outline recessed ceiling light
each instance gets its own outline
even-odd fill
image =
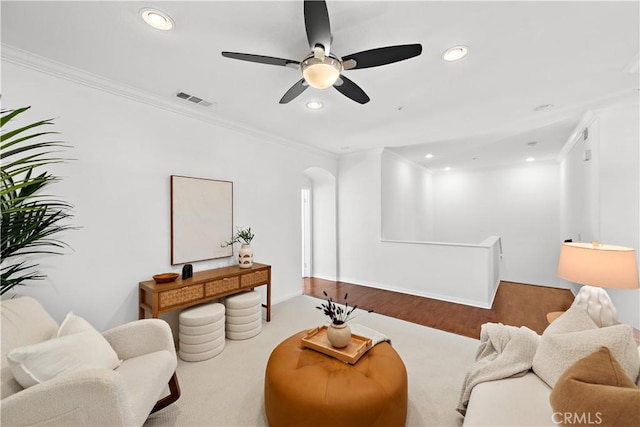
[[[446,61],[456,61],[461,59],[467,55],[468,51],[468,46],[459,45],[458,46],[454,46],[448,49],[443,53],[442,58]]]
[[[323,108],[323,103],[320,101],[317,100],[307,101],[306,106],[307,108],[313,110],[318,110]]]
[[[146,8],[139,11],[144,21],[149,25],[159,30],[167,31],[172,29],[174,24],[172,19],[165,13],[156,9]]]
[[[451,169],[451,167],[445,167],[444,170],[446,171],[450,171]]]
[[[533,109],[537,111],[542,111],[547,110],[551,108],[553,108],[553,104],[545,104],[538,106]]]
[[[429,153],[430,154],[426,154],[424,157],[428,159],[430,159],[434,157],[434,155]]]
[[[531,157],[527,157],[529,158],[526,158],[526,162],[531,162],[535,161],[535,158]]]

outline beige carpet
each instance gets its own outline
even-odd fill
[[[263,330],[258,336],[244,341],[227,341],[223,352],[210,360],[193,363],[179,361],[178,374],[182,395],[176,403],[150,416],[144,426],[268,426],[264,410],[263,392],[265,367],[272,349],[283,340],[297,332],[325,324],[325,316],[315,308],[321,300],[305,296],[298,296],[272,307],[272,322],[263,322]],[[479,341],[429,328],[373,313],[362,313],[352,321],[372,328],[387,335],[407,367],[409,390],[408,426],[454,426],[462,424],[456,409],[465,373],[471,367]]]

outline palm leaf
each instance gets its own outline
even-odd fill
[[[7,123],[12,119],[23,112],[29,109],[31,107],[24,107],[14,110],[4,110],[0,111],[0,128],[3,128],[5,125]]]
[[[0,262],[3,266],[0,270],[0,295],[19,285],[23,285],[32,280],[39,280],[46,277],[37,271],[38,264],[29,261],[29,257],[36,254],[62,254],[67,245],[55,236],[65,231],[75,229],[68,221],[74,216],[71,212],[72,205],[44,192],[52,184],[60,179],[46,171],[38,170],[56,163],[66,162],[64,158],[58,157],[59,148],[68,148],[61,140],[46,141],[41,139],[57,133],[52,131],[40,131],[38,127],[53,124],[51,119],[38,121],[6,132],[4,127],[21,114],[27,111],[30,107],[25,107],[14,110],[0,112],[0,125],[2,129],[0,150],[0,157],[3,161],[0,173],[1,182],[0,195],[0,205],[2,209],[0,247],[1,251]]]
[[[53,124],[52,119],[48,119],[29,124],[20,128],[3,133],[0,137],[0,142],[3,142],[21,133],[39,126],[50,124]],[[3,144],[3,148],[11,146],[20,142],[20,139],[16,140],[13,140],[7,143]],[[33,138],[37,136],[37,134],[33,134],[25,138]]]

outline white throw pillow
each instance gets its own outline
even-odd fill
[[[62,374],[91,369],[115,369],[121,362],[116,353],[105,338],[86,321],[70,313],[63,323],[58,332],[58,337],[35,344],[14,349],[7,355],[11,371],[15,379],[22,387],[27,388],[51,379]]]
[[[638,349],[633,337],[633,330],[631,326],[622,324],[602,328],[598,328],[585,310],[579,307],[572,307],[550,324],[544,332],[533,360],[533,371],[552,388],[558,379],[572,364],[596,351],[602,346],[607,347],[619,362],[622,368],[632,381],[636,381],[640,367],[640,358],[638,354]]]
[[[91,324],[84,319],[69,312],[63,322],[60,326],[58,330],[57,335],[59,337],[87,331],[95,330]]]

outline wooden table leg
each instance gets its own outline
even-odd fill
[[[139,320],[145,318],[145,311],[143,307],[142,308],[142,304],[144,296],[144,291],[141,289],[139,289]]]
[[[267,322],[270,322],[271,318],[271,272],[269,268],[268,276],[269,274],[267,285],[267,314],[266,318]]]

